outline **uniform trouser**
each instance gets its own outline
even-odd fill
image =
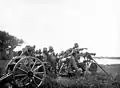
[[[73,55],[72,58],[71,57],[70,62],[77,71],[79,70],[77,69],[79,69],[75,60],[75,57]]]

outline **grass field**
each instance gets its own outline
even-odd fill
[[[106,72],[108,72],[108,74],[112,75],[114,77],[120,74],[120,64],[113,64],[111,65],[101,65],[102,68],[105,69]],[[105,73],[99,68],[98,67],[98,72],[103,73]]]
[[[52,87],[48,86],[50,87],[47,88],[56,88],[56,84],[59,88],[68,88],[69,85],[69,88],[91,88],[85,85],[93,84],[98,85],[100,86],[97,88],[112,88],[112,87],[108,85],[112,85],[110,84],[114,82],[112,80],[112,82],[108,80],[110,78],[101,70],[102,69],[98,67],[97,73],[98,72],[97,76],[90,76],[89,74],[87,78],[89,79],[86,79],[83,77],[76,78],[72,79],[74,78],[59,77],[53,81],[57,81],[55,82],[50,82],[51,85],[52,83]],[[116,64],[106,65],[100,64],[101,67],[110,75],[114,78],[114,81],[116,81],[120,83],[120,64]],[[1,62],[0,66],[3,68],[7,62],[4,61],[3,60],[4,64]],[[103,80],[107,82],[107,84],[104,83],[103,82],[102,84],[103,81]],[[84,87],[79,87],[82,86],[83,86],[84,84]],[[49,83],[47,84],[49,85]]]
[[[101,70],[98,66],[98,72],[97,70],[98,74],[96,76],[92,76],[88,75],[87,78],[88,79],[85,79],[82,77],[77,78],[73,79],[60,77],[56,80],[59,80],[59,83],[65,86],[68,85],[66,86],[70,85],[70,88],[78,88],[82,85],[87,86],[85,85],[93,84],[98,85],[100,86],[95,88],[112,88],[112,83],[117,82],[119,82],[120,84],[120,64],[114,64],[112,65],[100,65],[110,76],[110,77],[106,75],[103,71],[104,70]],[[111,75],[114,79],[113,80],[109,79],[111,78]],[[80,88],[90,88],[88,87],[81,87]]]

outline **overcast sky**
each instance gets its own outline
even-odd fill
[[[15,35],[19,38],[23,38],[26,42],[26,44],[36,45],[38,49],[39,48],[48,47],[50,44],[54,47],[57,52],[59,52],[68,48],[73,47],[74,42],[78,42],[80,47],[86,47],[88,48],[90,52],[94,52],[99,56],[120,56],[120,0],[0,0],[0,28],[2,28],[2,30],[5,30],[11,34]]]

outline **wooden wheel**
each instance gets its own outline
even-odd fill
[[[15,65],[22,57],[18,56],[16,57],[14,57],[10,60],[5,68],[6,75],[8,73],[11,73],[12,72]]]
[[[37,58],[29,56],[27,56],[23,58],[17,62],[13,69],[13,79],[15,83],[15,85],[17,85],[19,87],[24,87],[30,85],[32,85],[34,87],[40,87],[40,86],[43,82],[46,76],[46,72],[44,64]]]

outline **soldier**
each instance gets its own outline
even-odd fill
[[[47,61],[47,56],[48,52],[46,47],[44,47],[42,52],[43,60],[43,61]]]
[[[43,49],[43,53],[42,51],[43,54],[47,54],[48,52],[47,48],[45,46]]]
[[[57,62],[57,58],[55,54],[54,50],[52,46],[49,46],[49,48],[48,53],[50,57],[49,60],[53,68],[53,69],[55,72],[56,74],[56,68]]]
[[[27,48],[28,47],[24,47],[23,49],[22,47],[22,51],[21,55],[28,55],[27,51],[28,53]]]
[[[33,46],[34,50],[36,47],[34,44]]]
[[[26,47],[21,50],[23,51],[21,55],[30,56],[34,56],[34,52],[35,52],[33,48],[34,47],[32,47],[28,45]]]
[[[61,51],[61,53],[59,53],[59,58],[63,58],[63,57],[65,53],[64,51]]]
[[[42,52],[40,48],[38,51],[41,56]]]
[[[33,54],[35,54],[35,50],[36,46],[34,44],[32,48],[31,46]]]
[[[79,47],[78,43],[74,43],[74,45],[73,49],[78,49]]]
[[[54,50],[52,46],[49,46],[49,50],[48,51],[49,55],[55,56],[55,54]]]
[[[35,56],[39,56],[39,50],[36,50],[35,52]]]
[[[70,62],[74,68],[78,71],[82,71],[82,69],[80,67],[79,69],[77,65],[78,59],[77,61],[77,56],[79,53],[79,47],[78,43],[75,43],[73,48],[70,49],[70,51],[69,55],[71,55]]]

